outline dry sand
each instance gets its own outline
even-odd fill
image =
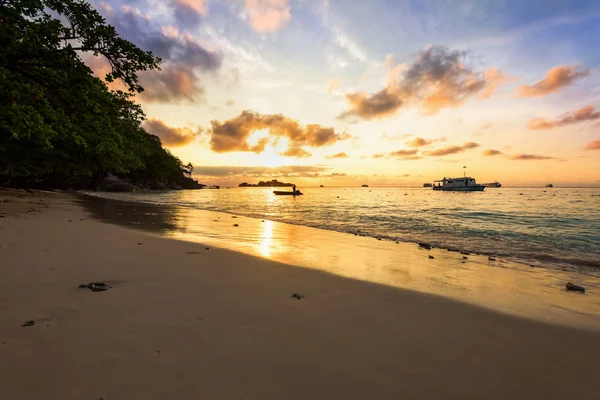
[[[0,198],[11,201],[0,203],[0,387],[2,399],[338,399],[562,399],[575,396],[593,398],[598,395],[597,368],[600,358],[600,334],[591,330],[582,330],[505,315],[433,295],[292,266],[228,250],[158,236],[96,221],[66,195],[0,192]],[[113,286],[108,291],[95,293],[76,286],[93,281],[103,281]],[[21,327],[26,320],[35,320],[34,326]],[[299,300],[292,297],[293,292],[305,296]]]

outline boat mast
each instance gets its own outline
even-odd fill
[[[466,177],[466,166],[463,166],[464,172],[464,177]]]

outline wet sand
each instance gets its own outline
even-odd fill
[[[594,324],[593,305],[598,300],[594,284],[585,296],[564,292],[558,287],[552,287],[571,311],[554,315],[556,325],[505,314],[453,300],[451,294],[441,296],[415,291],[432,277],[441,282],[453,280],[439,274],[444,266],[455,262],[432,249],[433,261],[414,245],[389,243],[347,235],[355,254],[334,256],[341,244],[326,232],[310,239],[332,248],[324,255],[334,270],[326,271],[319,262],[307,266],[315,256],[301,244],[293,257],[283,264],[288,248],[262,244],[264,229],[258,246],[239,241],[263,221],[227,217],[227,228],[211,227],[203,244],[180,239],[195,237],[196,214],[189,220],[183,210],[158,215],[138,215],[134,221],[120,221],[135,228],[159,227],[155,233],[102,222],[91,216],[119,220],[119,205],[85,206],[66,195],[0,192],[0,216],[0,373],[3,397],[14,399],[226,399],[387,398],[432,399],[446,398],[479,399],[588,397],[597,394],[596,367],[600,354],[600,325]],[[457,283],[441,285],[452,294],[465,276],[469,283],[493,289],[492,294],[499,297],[502,284],[513,274],[513,284],[506,292],[520,288],[519,299],[532,299],[542,308],[550,302],[545,288],[541,294],[518,283],[519,272],[510,268],[488,267],[499,277],[497,286],[478,280],[474,257],[469,256],[470,267],[452,273]],[[402,246],[402,259],[392,259],[399,268],[408,269],[411,279],[407,290],[395,280],[383,283],[390,275],[376,252],[391,253],[385,246]],[[278,223],[271,230],[271,243],[300,234]],[[76,286],[99,280],[113,286],[108,291],[95,293]],[[241,251],[231,251],[223,238],[230,229]],[[566,314],[584,314],[577,324],[587,329],[572,328]],[[341,268],[351,256],[355,268]],[[478,297],[466,296],[466,300],[476,304]],[[28,320],[36,321],[33,326],[21,327]],[[543,276],[540,281],[564,278]]]

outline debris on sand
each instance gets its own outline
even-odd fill
[[[35,321],[31,320],[27,321],[26,321],[20,326],[23,327],[29,327],[34,325],[35,323]]]
[[[91,282],[91,283],[79,285],[79,288],[86,288],[94,292],[99,292],[108,290],[108,289],[112,287],[106,284],[107,283],[99,282]]]
[[[304,296],[296,293],[293,293],[292,298],[294,298],[298,300],[300,300],[304,298]]]
[[[430,258],[428,259],[434,259],[435,257],[431,255],[427,256]]]
[[[194,251],[190,251],[188,252],[187,253],[187,254],[194,255],[200,254],[200,252]]]
[[[585,293],[585,288],[582,286],[574,284],[570,282],[569,281],[566,285],[566,289],[569,291],[576,291],[580,292]]]
[[[492,257],[488,257],[488,260],[491,261],[496,261],[496,259]]]
[[[430,245],[426,243],[420,242],[418,243],[419,247],[424,248],[428,250],[432,249],[431,248],[431,245]]]

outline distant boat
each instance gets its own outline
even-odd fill
[[[325,186],[324,185],[320,185],[321,188]]]
[[[433,190],[450,191],[483,191],[486,187],[485,185],[477,184],[475,179],[471,177],[465,177],[453,178],[448,178],[444,177],[442,180],[438,180],[434,181],[435,185],[433,186]]]
[[[484,185],[489,188],[498,188],[502,187],[502,184],[500,182],[496,181],[495,182],[485,183]]]
[[[368,185],[367,184],[363,184],[362,187],[368,187]]]
[[[424,182],[423,187],[428,188],[433,186],[432,183],[425,183]]]
[[[553,186],[553,184],[549,183],[550,184],[546,184],[545,187],[550,188],[554,187]]]
[[[291,191],[274,191],[272,192],[276,195],[284,195],[299,196],[304,194],[297,190],[295,192]]]

